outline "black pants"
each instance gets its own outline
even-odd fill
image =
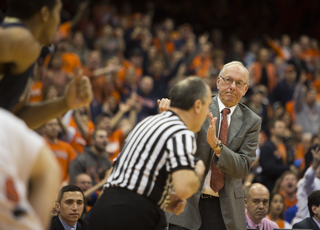
[[[210,198],[200,198],[199,205],[199,209],[202,220],[202,222],[201,226],[199,230],[226,230],[226,228],[222,215],[220,204],[219,197],[212,197]]]
[[[166,221],[164,213],[160,208],[147,198],[145,197],[125,189],[117,188],[107,188],[92,209],[91,215],[89,219],[89,230],[106,230],[104,229],[113,230],[163,230],[166,226]]]

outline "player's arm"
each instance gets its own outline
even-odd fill
[[[32,169],[30,177],[30,187],[28,199],[29,199],[30,203],[41,221],[46,230],[50,222],[50,212],[57,197],[59,187],[60,177],[60,169],[58,164],[53,154],[47,147],[43,147],[40,152]]]
[[[43,103],[28,105],[24,105],[19,111],[15,111],[15,114],[23,120],[24,120],[29,127],[33,129],[37,128],[45,123],[49,120],[59,116],[64,113],[70,110],[86,105],[90,104],[92,97],[92,90],[90,82],[88,77],[82,75],[82,71],[78,70],[74,78],[66,88],[65,95],[55,100],[49,101]]]

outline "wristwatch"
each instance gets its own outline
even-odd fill
[[[213,150],[214,152],[218,151],[222,151],[221,150],[223,146],[222,142],[219,140],[218,139],[218,144],[217,145]]]

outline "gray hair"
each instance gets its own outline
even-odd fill
[[[219,76],[223,76],[222,75],[227,67],[231,66],[232,65],[240,65],[240,67],[244,67],[243,68],[246,72],[247,82],[245,83],[249,83],[249,72],[248,70],[241,62],[237,61],[233,61],[231,62],[230,62],[224,65],[222,69],[219,74]]]

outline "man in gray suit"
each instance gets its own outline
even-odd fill
[[[249,87],[249,75],[248,71],[241,62],[230,62],[223,67],[217,80],[218,96],[213,96],[210,110],[213,116],[207,119],[197,137],[197,149],[196,156],[203,160],[206,166],[205,178],[201,189],[194,195],[187,200],[187,204],[184,212],[178,216],[166,212],[167,221],[170,223],[170,230],[178,230],[182,229],[197,230],[221,230],[225,229],[230,230],[241,230],[246,229],[246,225],[244,195],[241,178],[246,177],[255,158],[255,152],[258,145],[258,136],[261,125],[261,118],[239,101],[245,94]],[[162,100],[159,104],[160,109],[166,109],[170,101]],[[228,113],[222,116],[222,111],[227,108]],[[220,185],[217,189],[214,185]]]

